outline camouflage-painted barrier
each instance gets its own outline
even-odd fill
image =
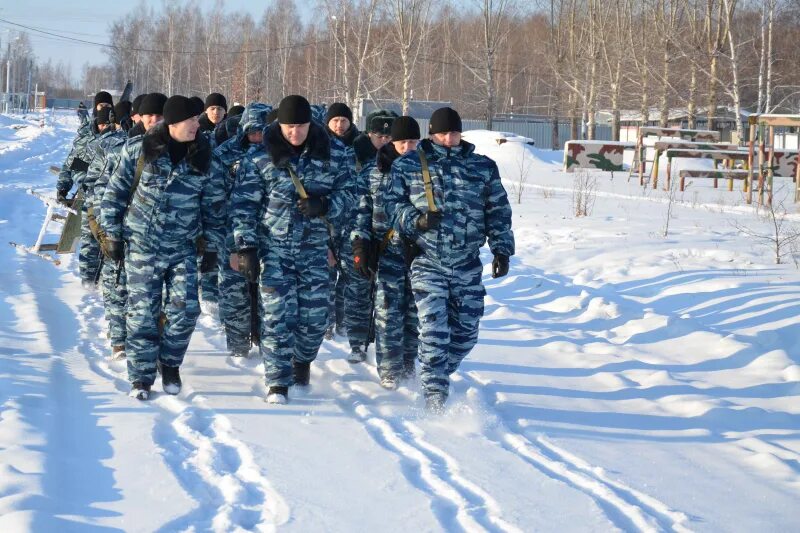
[[[737,169],[733,170],[723,169],[725,170],[708,170],[683,169],[679,171],[680,185],[680,191],[685,191],[685,178],[706,179],[714,179],[713,187],[718,189],[718,179],[728,179],[728,190],[733,192],[733,179],[740,179],[744,181],[746,186],[749,171]]]
[[[764,160],[764,169],[767,171],[772,171],[773,176],[782,177],[788,177],[795,178],[797,171],[798,152],[793,150],[775,150],[773,153],[773,164],[769,167],[767,160],[769,156],[768,151],[765,155]]]
[[[672,159],[677,158],[689,158],[712,159],[715,163],[724,162],[727,164],[732,164],[736,161],[742,161],[747,162],[750,154],[746,151],[732,150],[712,150],[690,149],[667,149],[664,154],[667,158],[666,185],[667,189],[671,181],[671,175]],[[657,188],[658,175],[654,175],[653,180],[653,189]]]
[[[564,172],[572,172],[579,167],[612,172],[623,170],[623,157],[625,149],[633,149],[635,144],[631,142],[608,141],[570,140],[565,143],[564,152]]]

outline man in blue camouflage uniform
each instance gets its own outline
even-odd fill
[[[120,125],[119,129],[110,126],[102,135],[90,143],[89,149],[93,154],[84,182],[86,194],[85,200],[87,221],[92,235],[102,250],[105,235],[99,225],[100,204],[110,174],[116,166],[122,146],[128,137]],[[116,309],[114,303],[118,299],[113,283],[116,279],[116,265],[111,262],[104,262],[101,270],[102,286],[105,314],[109,329],[109,337],[112,347],[112,358],[120,359],[124,357],[125,330],[124,309]],[[117,112],[118,106],[120,112],[124,111],[119,103],[115,106],[113,115],[116,126],[123,115]],[[98,122],[102,117],[107,108],[98,112]]]
[[[89,174],[96,174],[90,205],[87,211],[98,224],[102,221],[101,210],[102,202],[109,179],[119,167],[123,150],[126,144],[141,143],[143,134],[162,120],[163,107],[167,97],[160,93],[151,93],[138,100],[136,116],[139,120],[126,132],[121,129],[104,141],[103,151],[90,165]],[[105,315],[109,325],[109,336],[112,346],[112,358],[119,359],[126,357],[125,344],[127,335],[126,324],[126,309],[127,299],[126,276],[124,265],[106,258],[102,271],[103,296]],[[102,249],[105,232],[100,225],[98,232],[102,235],[100,242]]]
[[[344,262],[340,250],[343,240],[347,237],[344,233],[333,238],[332,242],[333,246],[332,255],[341,260],[331,262],[330,271],[332,288],[329,300],[329,326],[324,337],[329,340],[334,339],[334,334],[345,335],[344,320],[345,294],[346,278],[341,266]],[[353,122],[352,112],[346,104],[339,102],[335,102],[328,107],[325,117],[326,130],[330,136],[345,145],[348,156],[348,160],[351,164],[351,181],[356,179],[358,174],[355,169],[355,157],[352,146],[355,139],[360,133]]]
[[[91,161],[91,154],[87,152],[90,142],[101,135],[95,119],[98,111],[104,108],[110,108],[114,105],[111,96],[106,91],[100,91],[94,96],[93,119],[83,124],[79,129],[71,150],[61,169],[56,186],[58,200],[67,203],[66,198],[74,184],[79,190],[83,190],[83,183]],[[100,264],[100,253],[99,246],[91,234],[86,214],[86,204],[84,203],[81,215],[81,235],[79,247],[79,272],[83,286],[89,288],[94,287],[98,279]]]
[[[266,129],[263,150],[249,152],[243,159],[231,202],[235,242],[238,249],[237,268],[249,281],[261,280],[262,321],[260,352],[264,360],[268,403],[285,403],[288,399],[288,387],[293,384],[306,386],[309,382],[310,363],[316,358],[327,325],[329,284],[328,263],[329,224],[336,230],[350,212],[352,200],[347,184],[349,171],[343,146],[330,140],[322,125],[312,121],[311,106],[303,96],[291,95],[281,101],[276,122]]]
[[[386,195],[391,186],[391,166],[395,159],[416,149],[420,136],[419,124],[412,118],[405,115],[394,120],[391,131],[392,141],[379,149],[376,164],[369,173],[369,189],[360,199],[356,226],[351,234],[353,255],[352,262],[356,275],[366,279],[373,277],[376,284],[374,295],[375,346],[376,360],[381,386],[391,390],[397,388],[399,381],[415,376],[415,363],[418,345],[418,319],[409,277],[404,258],[402,244],[399,236],[392,227],[385,208]]]
[[[481,280],[482,268],[479,251],[487,239],[494,258],[492,265],[493,278],[507,275],[510,257],[514,252],[514,240],[511,225],[511,209],[495,163],[491,159],[474,153],[474,145],[461,140],[461,120],[457,112],[449,108],[440,108],[432,115],[429,128],[430,138],[421,142],[419,148],[394,162],[392,168],[392,188],[387,198],[387,210],[401,236],[413,241],[422,251],[411,263],[411,281],[419,317],[421,377],[428,411],[442,413],[449,391],[449,378],[477,342],[479,322],[483,314],[485,290]],[[431,184],[426,192],[423,157],[429,169]]]
[[[339,267],[344,279],[344,322],[351,350],[347,360],[352,363],[359,363],[365,360],[369,331],[369,324],[373,303],[370,299],[371,287],[371,280],[356,273],[351,259],[353,254],[350,237],[356,221],[359,200],[367,193],[370,172],[375,167],[378,150],[384,147],[390,140],[391,126],[396,114],[390,111],[380,110],[368,115],[367,133],[358,136],[354,141],[355,155],[354,167],[351,173],[350,185],[356,202],[343,232],[340,246]]]
[[[127,329],[126,348],[129,379],[132,384],[131,397],[147,400],[159,366],[162,376],[163,391],[176,395],[182,386],[179,371],[199,314],[197,287],[197,240],[201,232],[206,241],[206,257],[202,263],[209,268],[216,268],[213,258],[223,245],[225,217],[225,187],[211,176],[211,149],[205,136],[199,134],[198,109],[185,97],[176,94],[166,101],[163,113],[164,121],[147,131],[140,142],[125,144],[119,167],[107,184],[101,208],[101,225],[107,234],[105,250],[114,262],[125,260],[128,296],[126,324]],[[135,183],[137,168],[141,168],[139,182]]]
[[[220,317],[225,329],[227,346],[231,356],[244,357],[248,355],[251,345],[251,329],[254,317],[251,316],[251,298],[249,284],[242,274],[232,269],[228,258],[237,251],[234,242],[232,226],[229,220],[227,228],[225,247],[219,263],[219,273]],[[260,150],[263,146],[263,131],[267,124],[266,118],[272,107],[262,103],[250,103],[241,115],[237,117],[238,133],[213,150],[212,171],[225,186],[226,198],[230,199],[241,159],[249,149]]]

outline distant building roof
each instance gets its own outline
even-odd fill
[[[452,107],[452,102],[448,101],[436,101],[410,100],[409,105],[408,114],[413,117],[419,119],[429,119],[434,111],[442,107]],[[378,109],[387,109],[395,112],[399,115],[402,115],[402,106],[401,102],[396,100],[382,99],[369,100],[365,99],[360,101],[359,116],[365,116],[371,112]]]

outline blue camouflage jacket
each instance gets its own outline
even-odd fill
[[[210,172],[211,150],[206,138],[198,132],[195,140],[189,143],[186,156],[175,165],[171,161],[168,149],[169,135],[166,124],[160,123],[141,136],[131,139],[124,145],[119,165],[107,184],[101,205],[101,226],[111,239],[126,241],[130,250],[145,254],[152,253],[162,256],[185,255],[190,248],[194,251],[197,238],[203,233],[208,251],[222,250],[225,218],[225,188]],[[141,154],[144,162],[140,180],[131,199],[131,191],[138,160]]]
[[[368,240],[384,240],[392,226],[391,222],[386,211],[385,201],[392,185],[390,172],[393,161],[400,156],[392,144],[388,143],[378,151],[376,163],[369,165],[366,169],[368,173],[367,180],[369,185],[359,199],[356,223],[350,235],[351,241],[357,238]],[[399,236],[394,232],[393,237],[385,243],[399,245]]]
[[[395,160],[391,167],[392,183],[386,199],[386,208],[394,227],[403,235],[416,241],[426,258],[448,265],[456,265],[473,259],[487,240],[492,254],[514,255],[514,239],[511,227],[511,208],[496,165],[490,158],[474,153],[474,145],[463,140],[458,147],[448,148],[437,145],[427,139],[420,142],[418,149]],[[428,162],[435,206],[443,215],[439,229],[418,232],[415,224],[418,217],[429,209],[423,180],[419,151],[424,151]]]
[[[329,231],[338,232],[349,213],[353,200],[347,181],[349,173],[345,152],[341,143],[333,143],[320,125],[312,122],[304,149],[299,155],[282,136],[279,123],[275,122],[265,130],[263,148],[250,150],[241,161],[237,184],[232,193],[231,204],[234,236],[237,249],[271,246],[293,248],[291,243],[323,247],[328,245]],[[294,169],[309,196],[327,196],[328,210],[324,217],[308,218],[295,207],[299,196],[291,178],[289,167]],[[258,219],[258,225],[253,222]]]
[[[57,191],[66,195],[76,183],[80,187],[91,162],[87,153],[87,149],[90,142],[96,138],[100,134],[93,119],[81,125],[73,142],[71,150],[63,164],[57,180]]]
[[[99,212],[99,203],[108,180],[108,175],[113,169],[112,160],[118,159],[119,150],[116,150],[116,159],[112,151],[112,147],[122,146],[127,138],[125,131],[108,128],[105,132],[91,141],[87,147],[87,152],[90,161],[89,168],[83,181],[85,192],[85,198],[84,202],[88,210],[94,208],[96,203]],[[97,184],[102,180],[101,186],[98,190]],[[95,197],[95,192],[99,192],[99,198]]]

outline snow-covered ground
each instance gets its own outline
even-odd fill
[[[348,365],[345,339],[324,343],[307,392],[292,391],[289,406],[266,405],[259,358],[236,361],[226,356],[219,324],[212,316],[201,317],[182,371],[186,388],[177,398],[160,394],[146,404],[129,398],[124,363],[109,361],[101,299],[80,289],[76,261],[70,256],[58,267],[4,245],[0,251],[0,531],[208,531],[264,530],[315,531],[797,531],[800,526],[800,274],[789,256],[785,265],[774,265],[773,251],[739,228],[768,233],[769,225],[744,203],[742,194],[696,182],[674,199],[667,238],[662,236],[670,203],[665,192],[642,189],[624,173],[594,174],[597,192],[590,217],[573,216],[573,175],[560,172],[561,154],[512,142],[498,145],[492,132],[469,132],[465,137],[499,162],[513,205],[517,251],[508,277],[494,281],[485,268],[486,306],[479,343],[456,375],[448,413],[439,419],[424,416],[417,386],[387,392],[378,385],[374,365]],[[24,191],[31,186],[52,193],[56,179],[46,168],[64,160],[77,124],[70,113],[41,129],[37,118],[0,117],[0,240],[34,243],[44,212],[44,204]],[[521,169],[529,171],[519,204],[515,192]],[[784,197],[792,183],[782,183]]]

